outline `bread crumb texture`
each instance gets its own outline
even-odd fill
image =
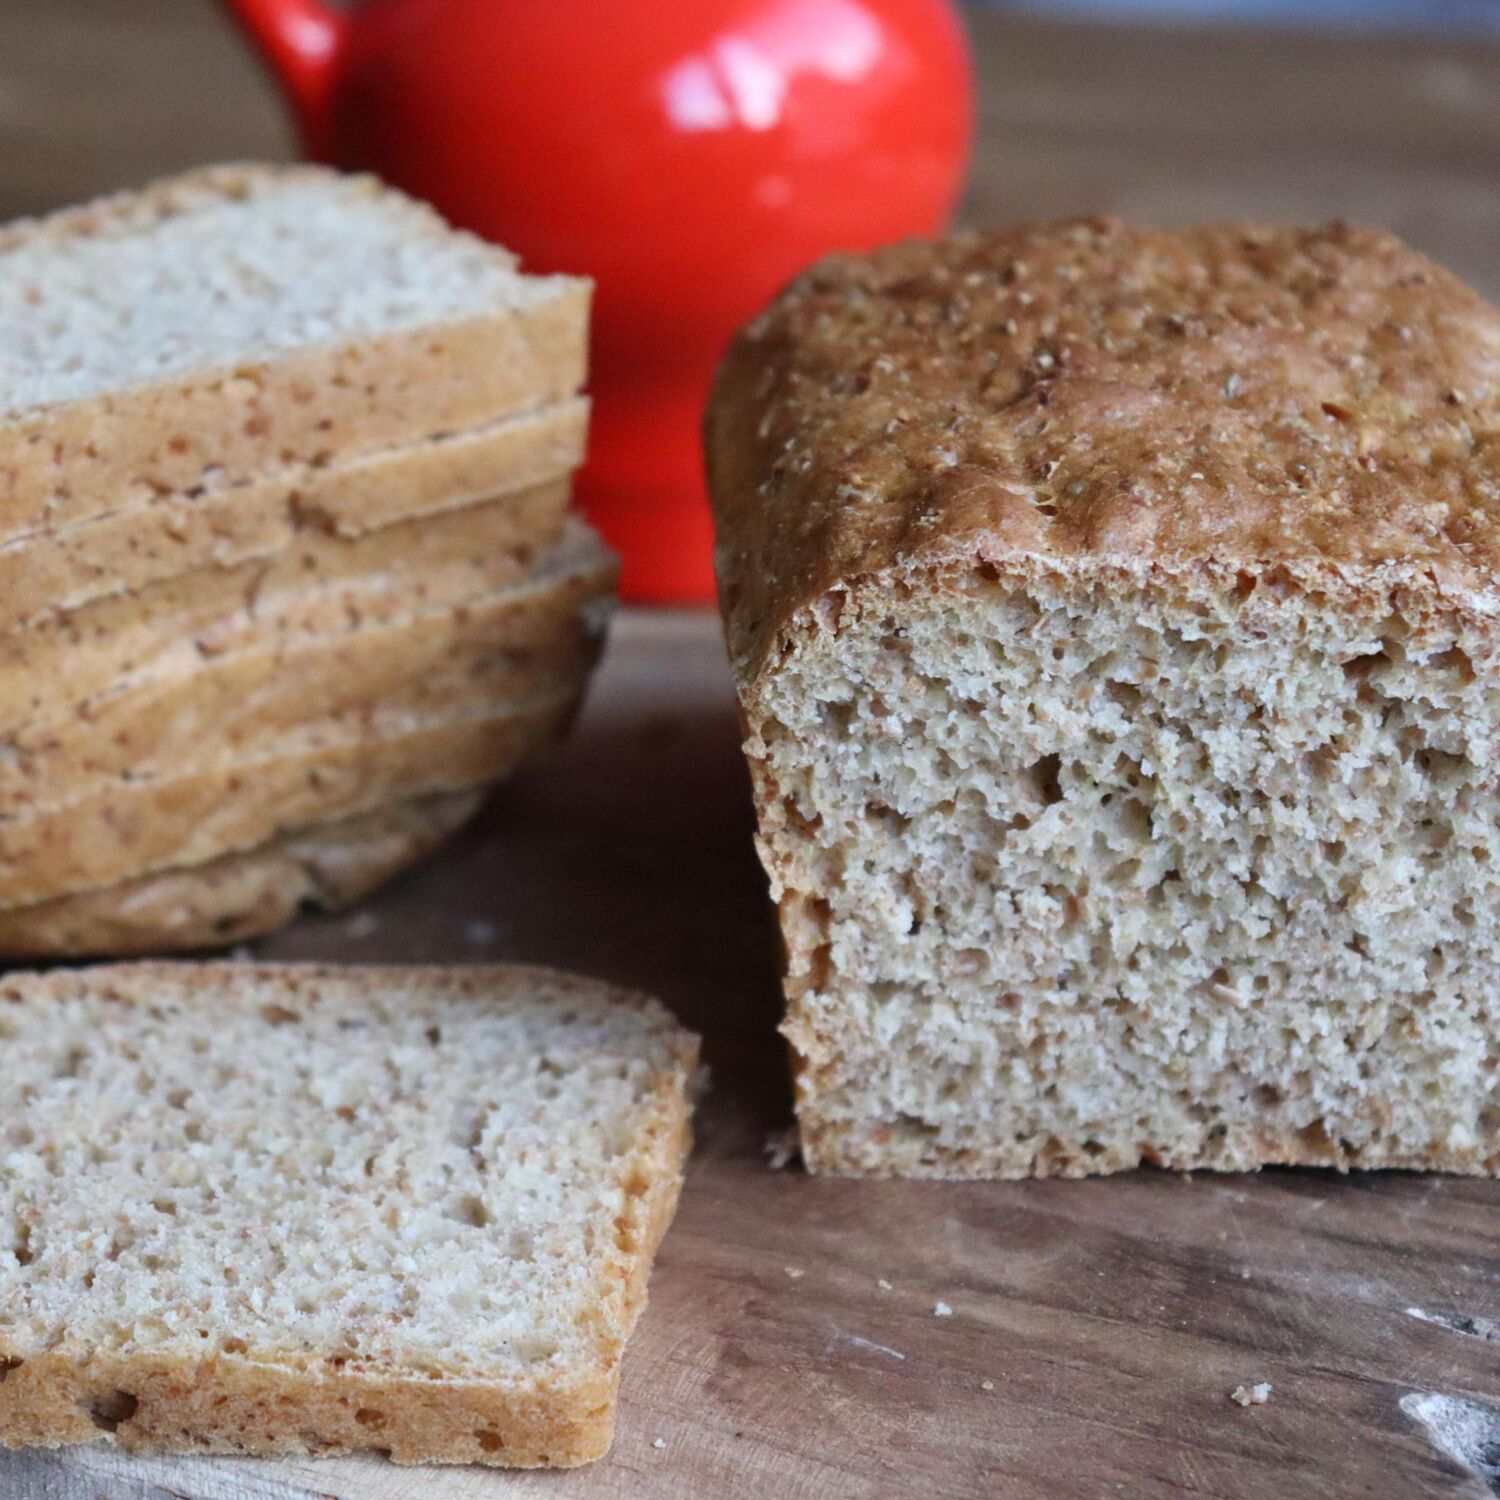
[[[1236,1404],[1242,1407],[1264,1405],[1269,1401],[1273,1387],[1269,1382],[1260,1382],[1249,1386],[1242,1384],[1236,1387],[1230,1394],[1230,1399]]]
[[[1496,560],[1500,537],[1500,315],[1440,269],[1374,230],[1229,228],[1146,233],[1103,222],[1032,228],[829,261],[810,272],[741,337],[722,371],[708,422],[722,605],[747,728],[765,864],[781,911],[802,1150],[813,1170],[951,1176],[1079,1175],[1149,1164],[1244,1169],[1271,1162],[1495,1172],[1500,1161],[1500,818]]]
[[[0,980],[0,1144],[6,1155],[0,1223],[0,1443],[50,1446],[107,1437],[134,1449],[287,1454],[378,1448],[400,1462],[457,1461],[534,1466],[586,1462],[608,1448],[622,1349],[642,1303],[651,1256],[674,1207],[687,1137],[685,1088],[697,1046],[655,1003],[545,971],[279,968],[229,964],[123,966]]]

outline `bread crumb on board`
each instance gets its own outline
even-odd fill
[[[771,1170],[779,1171],[784,1169],[800,1155],[800,1140],[796,1127],[794,1126],[767,1134],[763,1147]]]
[[[934,1317],[945,1318],[953,1316],[953,1309],[945,1302],[939,1301],[934,1304],[932,1312]]]
[[[995,1382],[991,1379],[985,1379],[980,1382],[980,1389],[987,1392],[992,1392],[995,1388]]]
[[[884,1278],[877,1278],[877,1288],[882,1291],[891,1291],[893,1287],[892,1283],[888,1280]]]
[[[1273,1386],[1268,1382],[1259,1382],[1248,1386],[1242,1383],[1230,1393],[1230,1399],[1241,1407],[1264,1405],[1269,1401]]]
[[[805,1269],[798,1267],[789,1265],[784,1267],[784,1273],[787,1278],[794,1280],[802,1278],[805,1274]]]
[[[652,1444],[653,1448],[658,1450],[666,1448],[666,1440],[659,1436],[653,1439]]]

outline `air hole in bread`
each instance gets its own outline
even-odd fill
[[[1051,806],[1065,799],[1060,785],[1061,759],[1056,753],[1040,758],[1030,769],[1029,774],[1035,786],[1037,794],[1045,806]]]
[[[103,1432],[114,1433],[120,1425],[131,1420],[139,1406],[138,1397],[126,1391],[115,1390],[93,1396],[84,1402],[83,1406],[92,1423]]]

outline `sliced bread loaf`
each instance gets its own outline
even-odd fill
[[[1106,221],[1038,226],[830,260],[804,276],[739,339],[722,371],[707,427],[722,599],[760,817],[760,846],[781,911],[804,1157],[820,1171],[961,1176],[1094,1173],[1137,1166],[1252,1168],[1268,1163],[1500,1172],[1500,443],[1500,312],[1388,234],[1346,226],[1146,231]]]
[[[123,507],[64,527],[30,531],[0,546],[0,631],[208,567],[227,568],[284,550],[302,533],[325,531],[359,537],[384,525],[522,491],[565,477],[582,459],[588,407],[584,400],[572,397],[462,433],[428,439],[343,460],[284,468],[239,484],[209,483],[195,492]]]
[[[336,633],[298,634],[210,658],[192,672],[148,677],[53,717],[0,735],[0,817],[65,803],[111,782],[124,787],[261,756],[311,723],[400,705],[407,714],[430,714],[456,702],[487,701],[499,707],[581,681],[595,661],[612,607],[617,564],[589,529],[575,520],[524,581],[455,605],[443,603]]]
[[[610,1444],[623,1349],[643,1303],[654,1250],[674,1211],[688,1139],[688,1088],[698,1046],[656,1003],[588,981],[527,969],[349,969],[180,964],[87,969],[0,980],[6,1067],[0,1071],[0,1116],[8,1153],[0,1200],[0,1410],[0,1443],[49,1446],[106,1439],[136,1449],[259,1454],[380,1449],[398,1461],[570,1466],[598,1457]]]
[[[585,686],[582,674],[528,700],[499,706],[489,697],[466,692],[440,709],[415,715],[402,703],[307,724],[265,754],[172,777],[97,790],[0,823],[0,908],[29,905],[63,895],[108,887],[127,879],[256,847],[281,832],[374,809],[394,800],[476,787],[497,780],[566,732],[576,712]]]
[[[395,524],[355,539],[317,531],[303,534],[276,556],[225,569],[211,568],[157,583],[135,594],[119,594],[0,637],[0,727],[53,722],[100,693],[196,674],[207,660],[242,650],[353,630],[375,621],[407,619],[422,608],[471,599],[525,578],[565,523],[568,481],[552,481],[517,494]]]
[[[199,172],[120,197],[0,231],[0,393],[0,534],[67,522],[217,479],[237,483],[292,462],[310,462],[480,426],[509,411],[572,395],[584,381],[588,283],[567,278],[522,276],[508,253],[449,229],[431,210],[365,179],[314,168],[226,167]]]
[[[432,851],[472,817],[484,800],[483,790],[396,801],[365,813],[280,835],[253,849],[223,856],[196,866],[164,870],[97,891],[64,897],[29,907],[0,911],[0,955],[10,960],[93,957],[130,957],[221,948],[263,937],[306,910],[336,911],[354,903]]]

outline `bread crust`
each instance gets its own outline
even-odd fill
[[[0,726],[9,730],[64,721],[100,695],[196,675],[205,662],[244,651],[282,647],[384,621],[397,622],[424,608],[471,599],[526,578],[543,550],[555,542],[564,527],[569,490],[567,480],[557,480],[430,517],[398,522],[354,539],[321,532],[300,535],[289,548],[269,558],[164,579],[138,593],[114,595],[0,638]]]
[[[307,530],[357,538],[385,525],[531,489],[569,474],[582,460],[589,404],[581,398],[567,398],[478,428],[320,464],[287,466],[239,484],[213,483],[192,497],[175,495],[119,508],[64,527],[26,533],[0,545],[0,631],[208,567],[229,568],[282,551]]]
[[[594,1325],[598,1352],[588,1366],[533,1380],[446,1379],[266,1351],[198,1356],[196,1351],[128,1355],[66,1346],[40,1355],[8,1348],[0,1331],[0,1447],[57,1446],[105,1439],[137,1451],[301,1455],[375,1449],[398,1463],[474,1463],[515,1467],[571,1467],[601,1458],[611,1444],[623,1349],[644,1305],[652,1260],[675,1210],[691,1140],[689,1087],[698,1059],[698,1038],[673,1024],[669,1062],[648,1092],[635,1139],[616,1169],[626,1206],[611,1238],[613,1251],[598,1291]],[[457,985],[481,998],[487,987],[528,983],[598,995],[669,1021],[659,1004],[642,996],[542,969],[476,966],[459,969],[399,969],[382,973],[407,984]],[[236,978],[261,983],[281,1003],[296,1006],[326,982],[347,983],[360,972],[332,965],[233,965]],[[143,964],[85,970],[84,982],[98,982],[123,1004],[132,1004],[159,965]],[[27,984],[59,985],[75,975],[26,978]],[[178,982],[194,971],[177,964],[169,970]]]
[[[204,661],[195,671],[141,682],[31,729],[11,731],[0,767],[0,817],[29,815],[111,785],[118,787],[251,759],[311,722],[376,711],[384,703],[400,702],[413,715],[466,698],[512,702],[550,684],[578,682],[597,656],[600,620],[616,578],[616,563],[595,543],[577,538],[572,558],[549,560],[542,571],[522,583],[334,634],[301,634]]]
[[[830,591],[874,580],[893,588],[947,562],[1027,558],[1075,572],[1219,573],[1226,586],[1278,570],[1308,588],[1370,591],[1397,584],[1438,606],[1497,610],[1494,576],[1500,557],[1500,447],[1489,437],[1500,417],[1500,313],[1445,270],[1381,231],[1338,224],[1307,230],[1236,225],[1175,231],[1137,230],[1104,218],[893,246],[864,259],[834,256],[806,273],[737,338],[720,371],[706,420],[707,457],[718,540],[720,599],[741,692],[769,665],[792,624]]]
[[[117,1356],[103,1350],[80,1355],[48,1354],[27,1358],[0,1389],[0,1446],[54,1448],[106,1438],[129,1450],[139,1452],[303,1456],[375,1450],[400,1464],[469,1463],[511,1467],[574,1467],[603,1457],[612,1442],[619,1369],[591,1372],[587,1379],[530,1390],[483,1382],[365,1375],[327,1368],[289,1369],[231,1354],[194,1362],[183,1356]],[[130,1420],[102,1431],[89,1414],[101,1393],[126,1392],[138,1403]],[[387,1416],[379,1428],[362,1425],[359,1414],[376,1410]]]
[[[150,494],[188,490],[214,474],[233,484],[297,461],[310,463],[332,453],[358,453],[481,426],[508,412],[573,395],[586,380],[586,335],[591,283],[571,277],[548,277],[550,295],[494,314],[296,351],[287,356],[200,371],[186,378],[53,405],[0,419],[0,470],[8,481],[0,495],[0,532],[58,526]],[[0,252],[23,242],[110,232],[133,220],[149,222],[202,197],[245,197],[284,176],[329,177],[320,169],[248,165],[198,171],[44,219],[13,225],[0,236]],[[441,220],[401,200],[429,235],[451,234]],[[372,178],[345,180],[347,191],[377,196],[389,193]],[[514,268],[514,258],[495,248],[496,260]]]
[[[581,699],[583,681],[558,683],[528,701],[506,705],[483,700],[457,704],[445,713],[413,718],[398,709],[314,726],[266,756],[121,789],[111,788],[14,822],[0,823],[0,906],[23,906],[254,847],[288,829],[364,812],[397,798],[464,790],[496,780],[567,731]]]
[[[484,800],[483,790],[393,802],[361,815],[283,834],[252,850],[222,856],[197,866],[165,870],[98,891],[63,897],[34,906],[0,912],[0,954],[9,960],[133,956],[221,948],[265,937],[308,909],[335,912],[353,904],[437,848],[472,817]]]

